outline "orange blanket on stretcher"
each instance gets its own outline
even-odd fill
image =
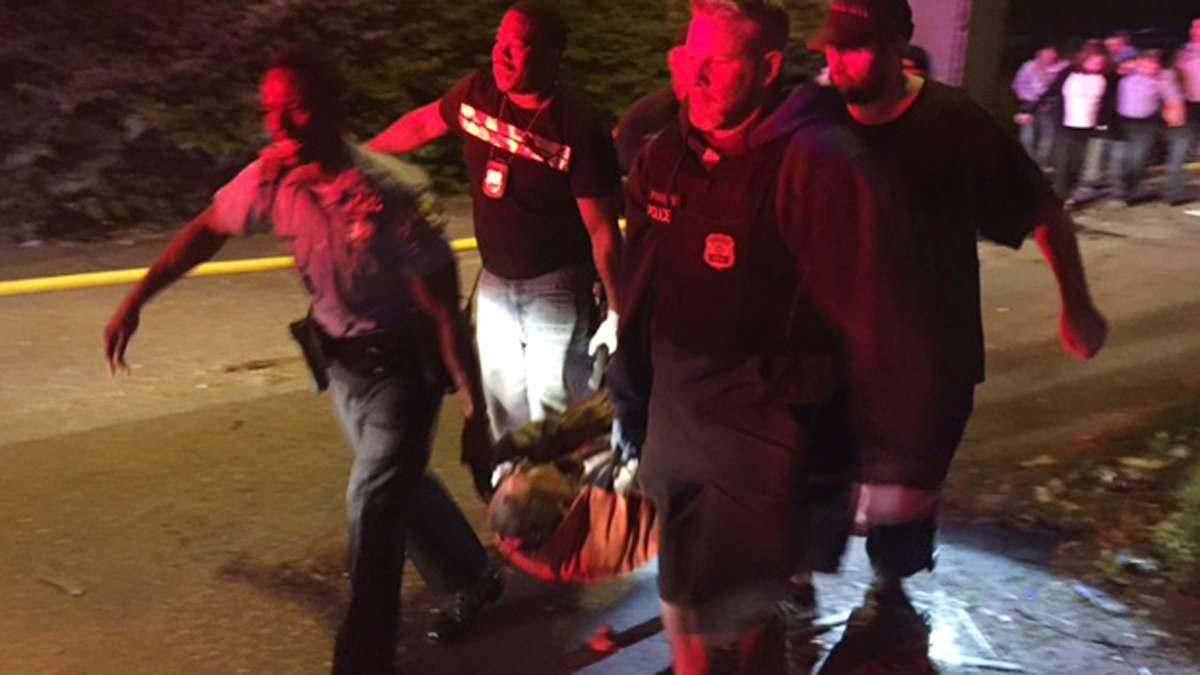
[[[650,500],[638,492],[626,496],[591,485],[585,485],[550,538],[534,551],[521,551],[518,540],[497,537],[498,548],[513,566],[534,577],[552,583],[588,584],[627,574],[651,561],[658,553],[659,522]]]

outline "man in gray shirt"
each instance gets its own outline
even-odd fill
[[[1184,203],[1193,199],[1194,195],[1188,187],[1183,167],[1200,136],[1200,16],[1190,23],[1189,42],[1180,49],[1176,57],[1175,70],[1178,74],[1186,106],[1186,121],[1181,120],[1176,128],[1172,131],[1168,154],[1167,171],[1166,199],[1173,205]]]
[[[1036,56],[1023,64],[1014,79],[1012,87],[1021,105],[1021,110],[1015,118],[1020,127],[1020,141],[1039,166],[1048,166],[1058,124],[1053,105],[1046,103],[1038,105],[1044,93],[1068,64],[1066,60],[1060,59],[1056,47],[1047,46],[1038,50]]]
[[[1169,119],[1182,104],[1182,95],[1174,72],[1162,69],[1160,50],[1147,50],[1131,61],[1132,70],[1119,80],[1116,99],[1117,120],[1120,142],[1114,145],[1113,197],[1131,203],[1139,201],[1138,186],[1143,176],[1154,143],[1163,129],[1163,118]]]

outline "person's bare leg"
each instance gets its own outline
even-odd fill
[[[674,675],[708,675],[710,667],[706,643],[702,635],[697,631],[694,613],[677,605],[660,600],[660,611],[665,634],[671,646]]]

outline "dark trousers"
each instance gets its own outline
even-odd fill
[[[1061,127],[1056,136],[1054,168],[1055,166],[1054,185],[1055,189],[1060,198],[1064,200],[1070,199],[1079,181],[1086,157],[1088,143],[1093,134],[1092,129],[1078,129],[1066,127]]]
[[[1187,120],[1184,126],[1168,130],[1168,151],[1164,197],[1169,201],[1184,201],[1192,196],[1184,167],[1196,145],[1200,142],[1200,102],[1187,102]]]
[[[352,596],[348,613],[338,634],[334,660],[334,673],[392,673],[402,574],[406,553],[439,601],[477,581],[486,571],[487,555],[467,521],[442,484],[426,471],[430,453],[431,432],[440,406],[443,388],[416,365],[386,365],[352,370],[336,361],[329,369],[333,405],[355,457],[347,489],[350,577]]]
[[[1030,156],[1042,167],[1048,166],[1051,160],[1057,132],[1059,128],[1058,117],[1053,110],[1038,110],[1033,113],[1033,120],[1020,128],[1020,139]]]
[[[1147,119],[1122,118],[1120,122],[1122,138],[1120,157],[1113,164],[1119,168],[1115,177],[1114,196],[1121,199],[1133,200],[1137,198],[1138,187],[1145,174],[1153,146],[1160,133],[1162,126],[1156,118],[1152,117]]]

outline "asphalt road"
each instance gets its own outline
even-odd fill
[[[183,281],[150,304],[130,352],[133,377],[111,379],[102,361],[100,331],[126,289],[122,286],[0,299],[0,543],[0,673],[317,673],[326,670],[333,627],[345,602],[343,492],[350,459],[323,396],[315,396],[284,326],[305,311],[305,296],[291,271]],[[1083,252],[1098,303],[1113,321],[1110,345],[1089,365],[1070,361],[1056,345],[1057,300],[1053,283],[1032,242],[1016,253],[981,244],[989,374],[951,480],[950,492],[965,491],[1021,460],[1129,425],[1177,404],[1200,404],[1200,217],[1154,205],[1086,213]],[[550,589],[510,574],[510,592],[467,645],[448,651],[406,639],[401,661],[413,672],[514,673],[561,672],[596,661],[588,672],[650,672],[665,665],[662,641],[646,641],[606,661],[580,650],[591,631],[603,624],[632,628],[655,615],[653,569],[625,580],[584,590]],[[146,265],[165,241],[160,237],[134,233],[122,241],[0,249],[0,275],[5,279]],[[456,459],[457,410],[448,398],[438,428],[433,468],[445,479],[486,541],[489,537],[481,505]],[[429,620],[430,604],[415,573],[406,576],[404,629],[411,635]],[[277,254],[277,243],[260,238],[232,242],[222,259]],[[1028,665],[1047,655],[1001,642],[995,650]],[[1110,672],[1112,651],[1099,650],[1079,663],[1091,673]],[[465,254],[460,261],[467,288],[479,262]],[[460,203],[452,234],[464,233]],[[847,574],[864,573],[860,559]]]

